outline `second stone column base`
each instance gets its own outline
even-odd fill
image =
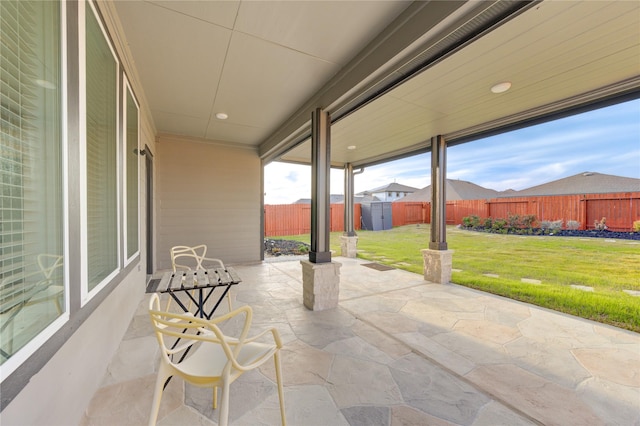
[[[341,264],[337,262],[319,263],[313,263],[307,260],[302,260],[301,262],[303,273],[303,300],[304,306],[311,310],[318,311],[334,308],[338,306],[340,275],[340,270]]]
[[[344,236],[344,235],[340,237],[341,245],[341,256],[349,258],[357,258],[357,246],[358,236]]]
[[[424,265],[424,279],[431,282],[442,284],[447,284],[450,282],[452,273],[452,260],[453,250],[438,250],[425,249],[421,250],[423,255]]]

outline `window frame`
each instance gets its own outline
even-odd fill
[[[70,239],[69,206],[69,172],[68,155],[69,149],[68,136],[68,112],[69,108],[68,99],[68,72],[67,61],[68,55],[67,44],[68,40],[67,13],[67,3],[62,0],[59,4],[59,14],[60,80],[60,141],[61,163],[60,161],[62,187],[60,200],[62,208],[61,217],[61,230],[64,261],[63,266],[63,299],[64,311],[46,327],[38,333],[0,365],[0,376],[3,380],[10,375],[20,367],[62,328],[70,321],[70,280],[69,275],[70,271],[69,252]]]
[[[123,74],[122,95],[122,123],[121,125],[123,138],[122,145],[122,177],[123,183],[122,210],[123,224],[122,228],[123,248],[124,265],[125,267],[135,260],[140,253],[140,177],[141,177],[139,156],[137,154],[140,153],[140,142],[141,138],[140,131],[140,106],[131,86],[126,74]],[[128,165],[128,156],[127,152],[128,144],[128,124],[127,120],[128,110],[128,94],[136,105],[137,125],[136,156],[137,164],[137,191],[136,200],[137,204],[136,209],[138,218],[137,225],[137,250],[129,256],[128,253],[129,234],[128,207],[129,196]]]
[[[122,148],[121,126],[122,126],[120,115],[121,109],[120,95],[122,83],[120,67],[120,61],[99,13],[91,0],[78,2],[79,66],[79,104],[80,166],[79,171],[80,179],[81,247],[81,307],[85,305],[105,288],[119,273],[122,269],[122,255],[121,251],[122,231],[122,189],[122,165],[120,159]],[[116,231],[116,268],[93,288],[89,291],[88,264],[88,238],[87,153],[87,126],[86,55],[86,13],[92,13],[109,48],[116,65],[116,139]]]

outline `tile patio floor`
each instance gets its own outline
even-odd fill
[[[333,260],[342,264],[339,308],[312,313],[302,306],[302,271],[299,260],[235,266],[244,281],[233,289],[234,305],[249,304],[254,309],[254,328],[277,326],[285,343],[282,358],[288,424],[293,426],[382,425],[640,425],[640,335],[454,285],[439,285],[423,281],[423,276],[399,270],[379,271],[362,266],[363,260],[337,257]],[[81,425],[140,425],[147,424],[159,354],[146,311],[148,297],[145,297],[106,373],[102,385],[87,409]],[[231,425],[279,425],[278,401],[273,368],[269,362],[265,368],[246,374],[231,386],[230,419]],[[216,425],[218,414],[211,409],[211,391],[190,386],[174,378],[163,396],[158,425]]]

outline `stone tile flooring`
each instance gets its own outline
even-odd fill
[[[333,260],[342,264],[339,308],[312,313],[302,306],[301,266],[299,260],[235,266],[244,281],[233,289],[234,306],[247,304],[253,307],[255,332],[270,326],[277,326],[285,343],[282,353],[287,423],[294,426],[375,425],[640,425],[640,335],[454,285],[439,285],[424,281],[422,276],[399,270],[381,271],[362,266],[365,261],[338,257]],[[146,312],[148,300],[146,296],[104,377],[103,384],[88,407],[81,425],[143,425],[148,420],[158,359],[157,345]],[[231,425],[279,425],[279,412],[274,370],[269,362],[262,369],[244,375],[231,386],[230,419]],[[212,392],[173,379],[163,395],[158,425],[217,425],[218,413],[211,408]]]

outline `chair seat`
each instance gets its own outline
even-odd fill
[[[190,380],[196,380],[207,384],[215,382],[220,379],[223,370],[228,360],[221,345],[207,342],[202,342],[192,355],[175,366],[182,373],[189,376]],[[277,346],[261,343],[252,342],[244,345],[236,358],[239,363],[243,365],[251,364],[263,358],[270,352],[275,350]]]

